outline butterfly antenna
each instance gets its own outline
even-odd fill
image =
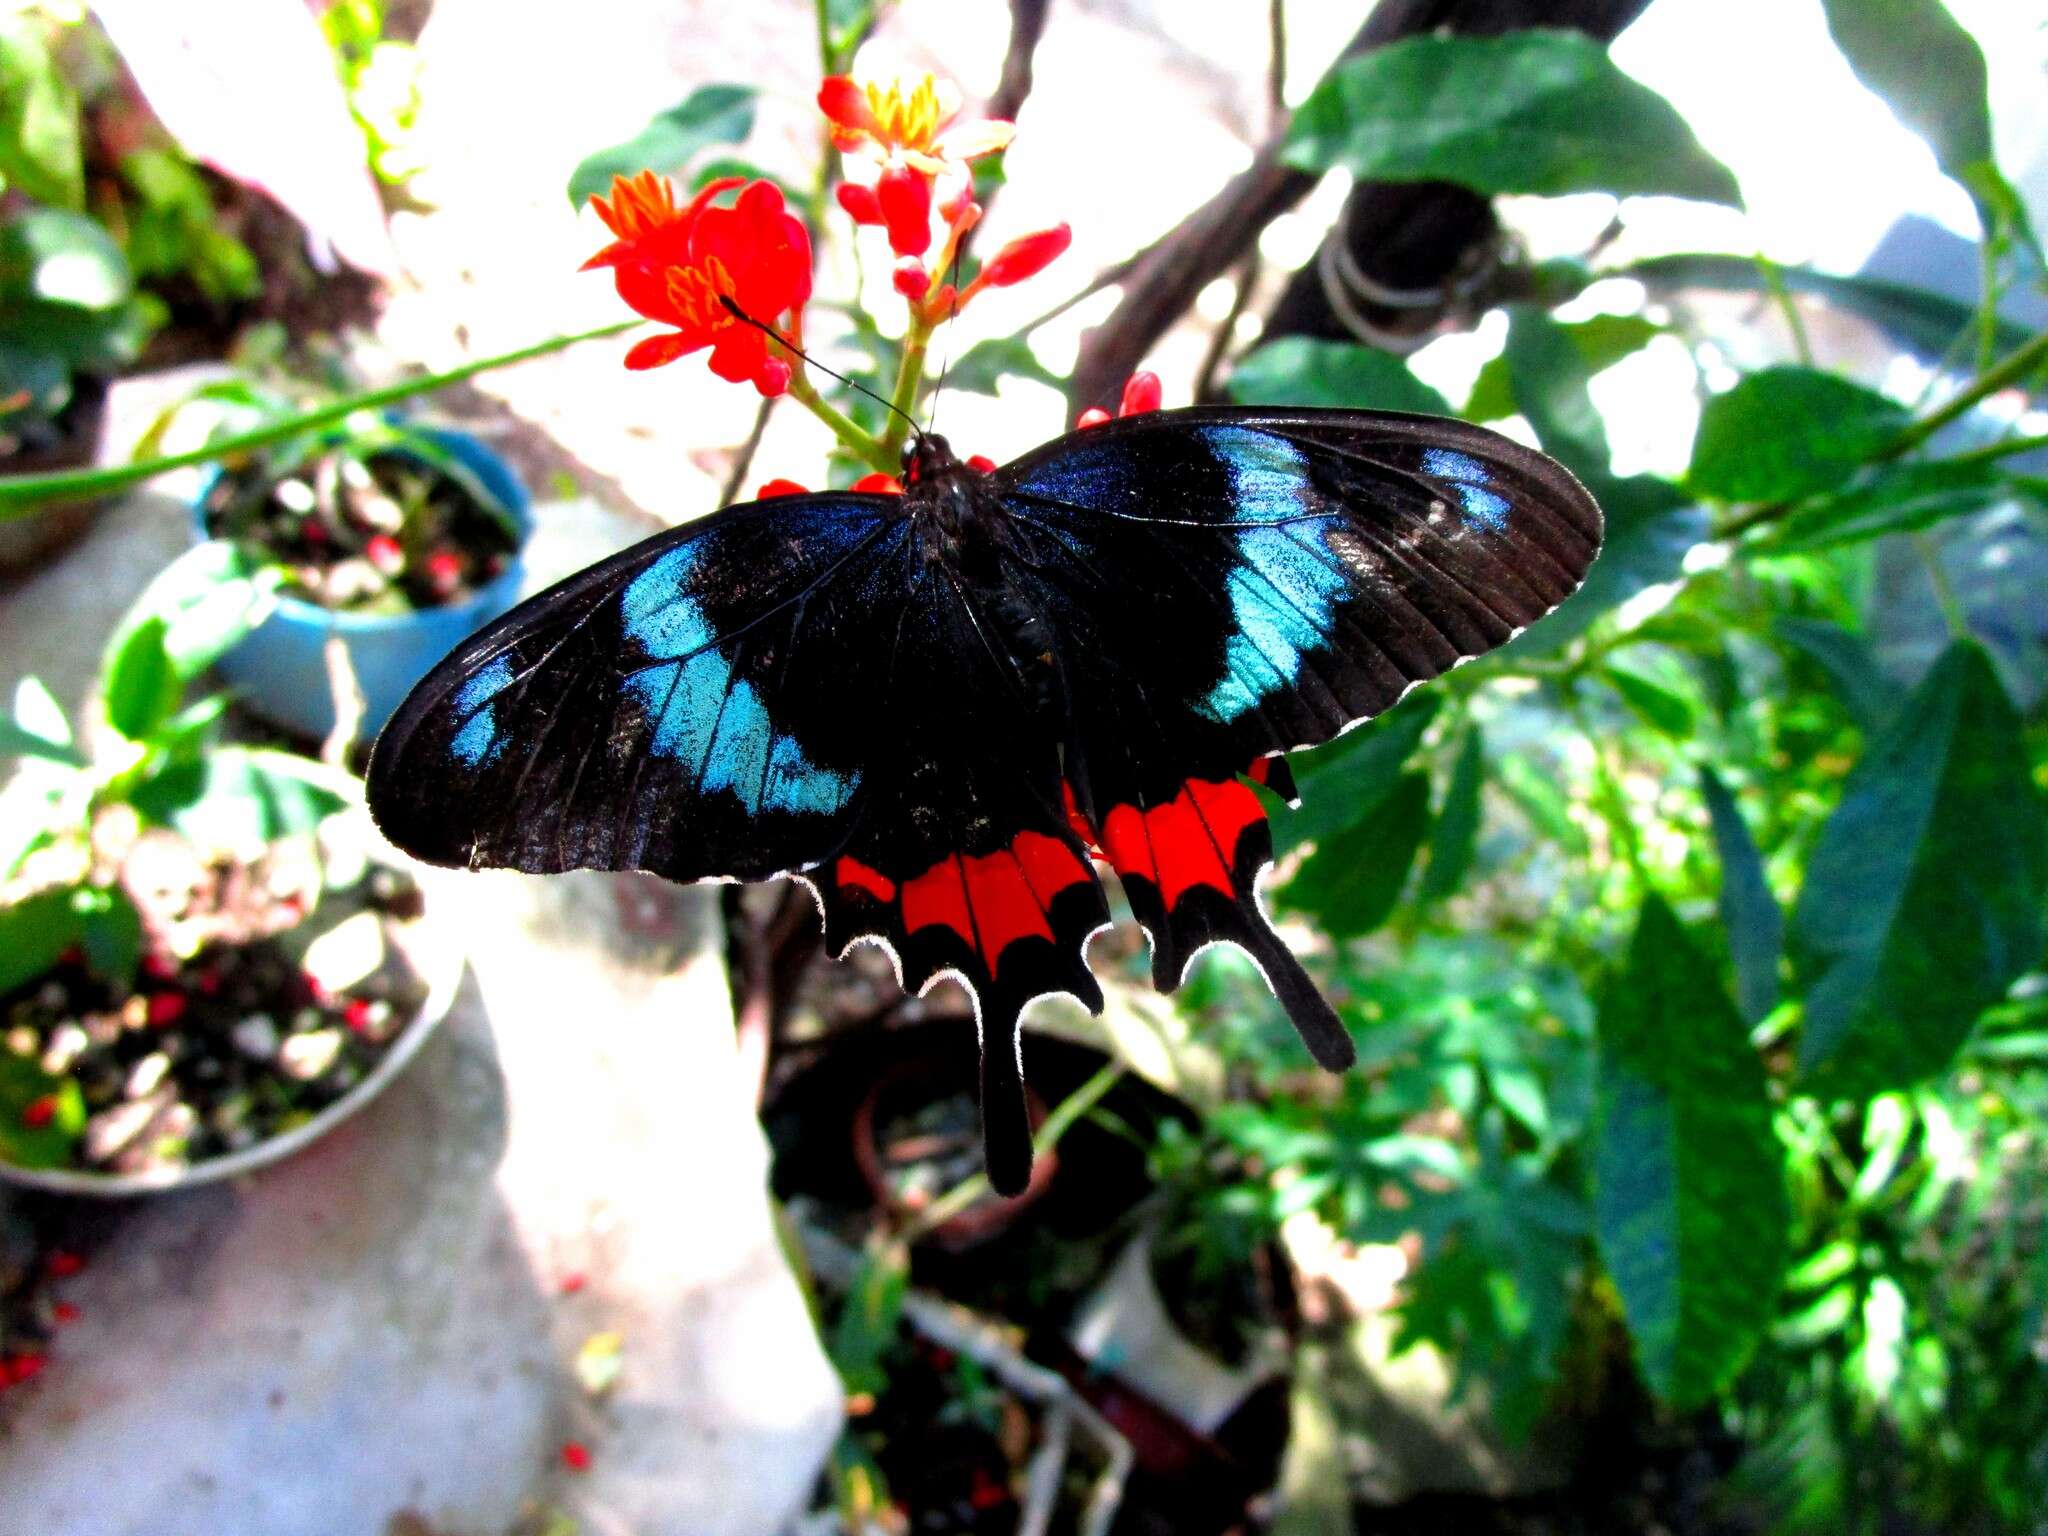
[[[931,409],[926,430],[935,430],[937,404],[943,389],[950,362],[951,327],[957,316],[957,303],[949,309],[945,330],[945,349],[942,353],[941,370],[932,395]],[[961,254],[960,244],[956,242],[947,280],[948,285],[957,286]]]
[[[910,416],[890,401],[851,378],[824,365],[775,329],[744,311],[729,295],[720,294],[721,305],[735,318],[758,329],[809,365],[868,397],[903,419],[913,434],[922,441],[927,432]]]

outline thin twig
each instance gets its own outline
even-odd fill
[[[770,396],[761,400],[749,433],[740,448],[720,492],[719,506],[727,506],[735,501],[750,470],[778,397]]]
[[[1235,292],[1228,312],[1214,333],[1196,376],[1193,397],[1198,404],[1213,400],[1214,378],[1233,341],[1238,321],[1247,309],[1261,269],[1261,259],[1256,247],[1247,256],[1238,273]]]

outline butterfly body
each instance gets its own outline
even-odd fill
[[[1101,1008],[1085,947],[1110,918],[1099,866],[1112,870],[1151,940],[1155,983],[1170,990],[1209,943],[1237,943],[1258,963],[1319,1063],[1348,1065],[1351,1039],[1259,910],[1254,885],[1272,855],[1264,811],[1247,778],[1292,796],[1283,756],[1386,709],[1416,683],[1503,642],[1570,594],[1599,548],[1599,509],[1567,473],[1539,454],[1467,424],[1380,413],[1209,409],[1151,413],[1067,436],[989,474],[962,464],[933,436],[914,447],[902,497],[827,492],[743,505],[653,538],[535,598],[467,643],[424,680],[378,741],[369,775],[371,808],[394,842],[433,862],[537,870],[642,868],[680,880],[800,874],[817,892],[832,953],[864,940],[887,945],[909,987],[956,975],[976,997],[991,1182],[1020,1189],[1030,1167],[1017,1021],[1031,998],[1059,991]]]

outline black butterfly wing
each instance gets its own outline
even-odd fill
[[[552,872],[576,868],[647,870],[681,882],[802,872],[818,895],[835,955],[865,938],[888,945],[909,988],[955,974],[972,990],[983,1040],[983,1095],[993,1184],[1021,1190],[1030,1166],[1017,1022],[1032,997],[1062,990],[1099,1009],[1102,997],[1083,960],[1087,937],[1109,921],[1101,887],[1062,806],[1057,746],[1033,717],[1028,688],[975,599],[944,563],[926,560],[899,498],[847,494],[784,498],[742,506],[644,542],[532,599],[461,647],[420,683],[379,737],[371,762],[368,799],[378,823],[397,845],[436,864]]]
[[[1557,463],[1488,429],[1439,418],[1352,411],[1193,409],[1135,416],[1066,436],[998,470],[995,484],[1013,518],[1012,572],[1061,637],[1059,659],[1070,711],[1066,771],[1078,804],[1152,938],[1156,984],[1170,991],[1198,949],[1218,940],[1238,943],[1260,964],[1315,1057],[1332,1068],[1349,1064],[1351,1041],[1260,912],[1252,886],[1272,855],[1264,814],[1239,774],[1279,781],[1286,769],[1274,753],[1321,742],[1389,707],[1414,686],[1509,640],[1576,590],[1599,549],[1603,519],[1592,497]]]

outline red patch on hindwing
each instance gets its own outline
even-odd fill
[[[841,888],[861,890],[885,903],[893,901],[897,893],[897,884],[879,871],[851,856],[842,856],[835,865],[834,874],[835,881]]]
[[[1013,943],[1030,937],[1053,942],[1055,937],[1048,915],[1059,893],[1090,878],[1084,864],[1063,841],[1043,834],[1028,831],[1020,833],[1010,847],[987,855],[951,855],[902,884],[901,918],[907,936],[938,925],[950,930],[994,972],[1004,951]]]
[[[1133,805],[1114,806],[1103,819],[1103,846],[1118,875],[1144,878],[1157,889],[1161,902],[1170,910],[1188,890],[1204,885],[1230,898],[1238,895],[1234,873],[1238,844],[1247,827],[1264,823],[1264,812],[1252,790],[1235,779],[1219,782],[1190,779],[1170,801],[1141,810]]]

